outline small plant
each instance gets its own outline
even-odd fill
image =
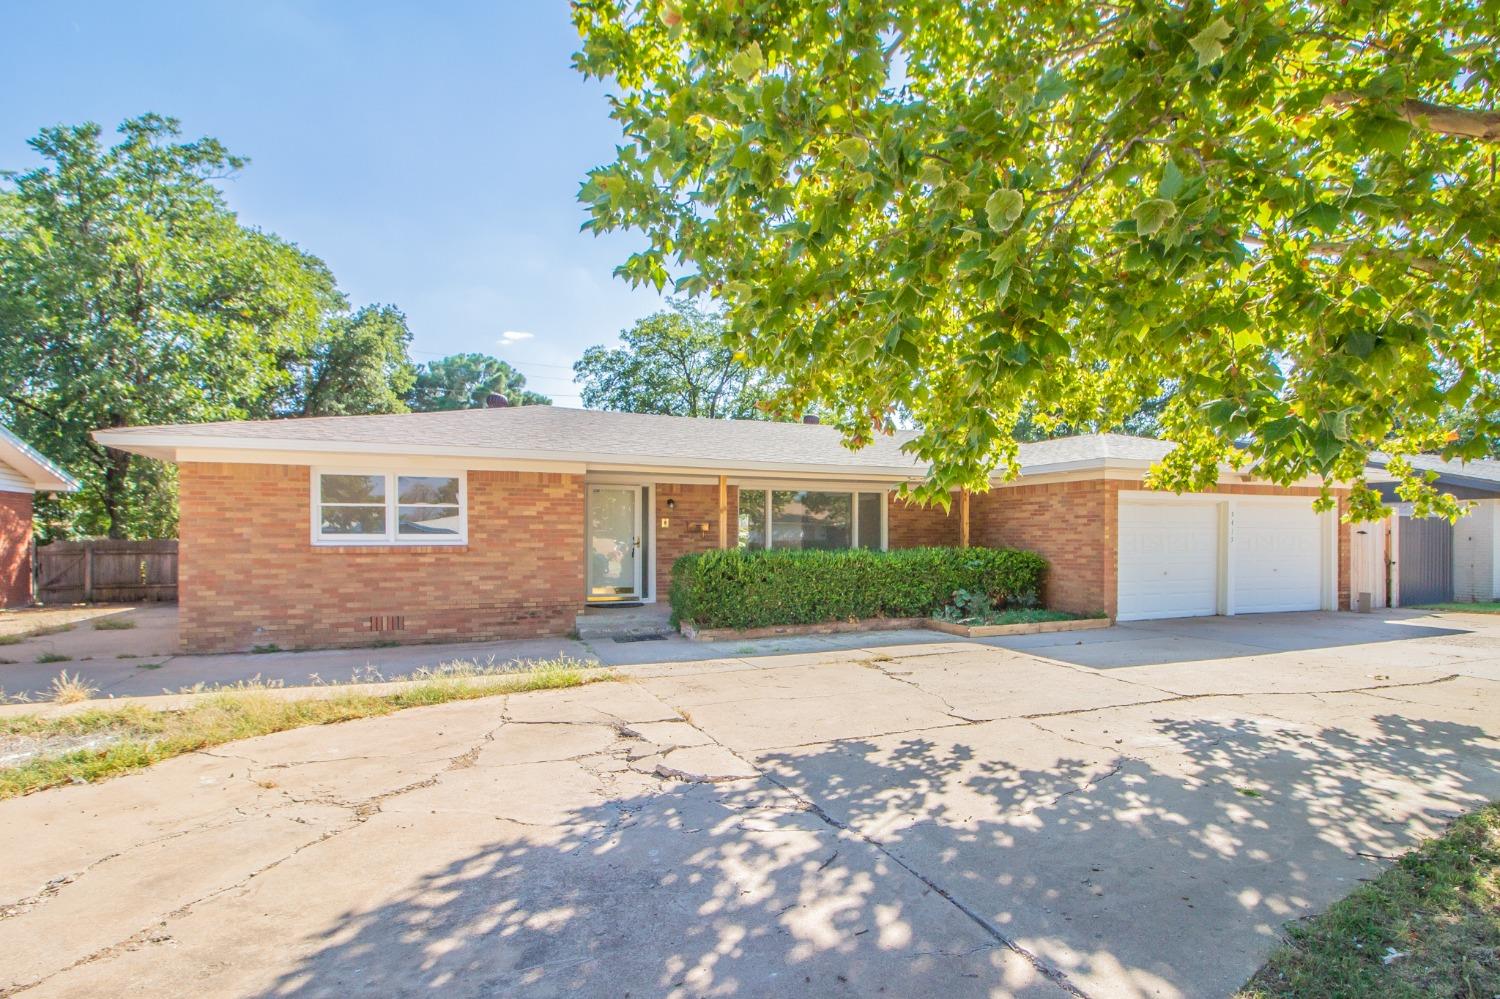
[[[146,670],[154,670],[163,667],[165,660],[157,662],[136,663],[136,668]]]
[[[283,651],[276,643],[268,643],[254,646],[249,650],[253,654],[267,654]]]
[[[985,615],[993,609],[993,604],[987,592],[976,590],[972,590],[960,588],[953,593],[952,605],[965,617],[974,617]]]
[[[101,618],[94,621],[93,626],[94,630],[130,630],[138,627],[135,621],[123,618]]]
[[[53,652],[46,652],[37,656],[36,662],[42,664],[71,661],[73,657],[65,654]]]
[[[4,635],[0,635],[0,645],[14,645],[34,638],[60,634],[72,630],[73,624],[63,623],[35,628],[24,632]]]
[[[51,681],[51,700],[58,704],[69,704],[89,699],[98,689],[85,681],[80,674],[69,675],[65,670]]]

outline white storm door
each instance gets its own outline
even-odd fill
[[[1122,499],[1119,510],[1117,578],[1118,582],[1117,619],[1123,621],[1213,615],[1218,612],[1219,512],[1216,503],[1184,501],[1131,502]]]
[[[639,600],[641,585],[639,504],[641,491],[637,486],[591,486],[588,493],[586,546],[588,599],[594,601]]]

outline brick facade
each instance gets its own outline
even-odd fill
[[[1026,548],[1042,554],[1051,563],[1044,598],[1047,607],[1079,613],[1103,611],[1116,615],[1119,492],[1146,488],[1140,481],[1094,479],[1003,486],[971,498],[971,541],[977,545]],[[1348,609],[1350,596],[1350,525],[1341,519],[1338,524],[1336,601],[1339,609]],[[1210,491],[1230,495],[1296,495],[1314,499],[1320,490],[1310,487],[1283,488],[1256,484],[1224,484]],[[1347,510],[1346,495],[1339,493],[1339,514]]]
[[[656,551],[655,560],[656,584],[654,591],[659,601],[665,603],[670,592],[672,566],[679,556],[719,548],[718,484],[687,484],[662,482],[656,485]],[[738,528],[738,488],[731,486],[727,490],[728,514],[728,546],[733,547],[737,544]],[[666,503],[673,500],[674,508],[669,510]],[[662,528],[661,523],[665,517],[669,525]]]
[[[0,491],[0,608],[26,606],[32,602],[32,572],[30,546],[32,532],[33,498],[31,493]]]
[[[310,539],[310,470],[305,466],[187,463],[180,466],[180,623],[184,649],[193,652],[232,651],[268,644],[284,648],[354,646],[387,640],[402,642],[482,640],[567,633],[573,626],[584,592],[584,488],[582,476],[544,473],[469,471],[467,546],[312,546]],[[397,617],[401,630],[380,630]]]
[[[935,505],[925,507],[898,499],[894,494],[890,494],[887,506],[887,536],[888,548],[895,549],[902,548],[958,545],[960,538],[960,516],[957,501],[946,511]],[[971,509],[971,534],[972,530],[972,513]]]

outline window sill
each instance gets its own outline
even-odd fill
[[[465,543],[435,544],[404,544],[390,543],[356,544],[314,543],[309,546],[313,552],[339,554],[384,554],[397,553],[420,554],[443,553],[463,553],[469,551],[469,545]]]

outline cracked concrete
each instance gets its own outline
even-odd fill
[[[1338,614],[1168,623],[1014,641],[900,643],[624,667],[625,682],[456,703],[253,739],[172,760],[140,774],[0,803],[0,996],[445,994],[1210,996],[1227,994],[1253,971],[1285,922],[1321,909],[1449,818],[1500,794],[1500,619],[1406,615],[1387,620]]]

